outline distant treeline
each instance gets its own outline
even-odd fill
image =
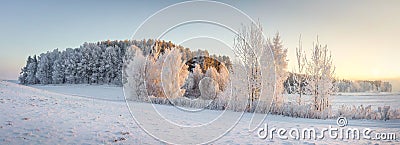
[[[355,81],[342,79],[338,79],[333,82],[337,88],[337,92],[391,92],[392,90],[392,86],[389,82],[385,82],[380,80],[376,80],[372,81],[368,80],[357,80]],[[290,94],[298,93],[300,87],[301,88],[303,89],[302,92],[305,93],[307,92],[306,88],[307,84],[305,80],[309,76],[305,76],[304,74],[289,73],[289,77],[288,78],[285,82],[284,84],[286,92]]]
[[[337,83],[337,85],[339,92],[391,92],[392,90],[392,85],[388,82],[384,82],[380,80],[371,81],[369,80],[359,80],[355,81],[347,80],[338,80]]]
[[[140,48],[144,55],[148,55],[155,51],[162,53],[165,49],[179,49],[182,54],[182,59],[187,60],[189,65],[193,66],[189,63],[196,63],[206,67],[220,64],[213,61],[205,61],[206,59],[192,59],[198,56],[204,56],[213,58],[224,63],[229,69],[231,65],[230,57],[224,56],[209,55],[208,51],[204,51],[200,50],[196,51],[192,51],[188,48],[184,48],[183,46],[177,46],[171,42],[149,39],[145,40],[103,41],[95,43],[85,43],[78,48],[68,48],[62,51],[55,49],[39,55],[28,56],[26,64],[22,69],[18,79],[21,84],[93,84],[111,84],[122,85],[123,80],[122,73],[123,64],[124,60],[129,59],[126,55],[127,49],[132,46],[136,46]],[[202,62],[195,62],[192,60],[198,60]],[[158,47],[154,47],[156,43]]]

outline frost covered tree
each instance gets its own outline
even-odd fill
[[[249,108],[253,108],[252,105],[254,101],[258,100],[260,96],[261,84],[261,74],[259,61],[261,52],[263,51],[264,47],[267,47],[267,43],[264,38],[262,32],[262,28],[260,23],[256,24],[253,23],[249,26],[245,26],[243,25],[240,31],[234,40],[234,52],[239,58],[242,62],[244,66],[247,71],[248,84],[249,102]]]
[[[164,60],[166,55],[162,55],[161,52],[157,51],[153,51],[150,56],[149,54],[148,56],[148,60],[145,65],[146,69],[146,86],[148,93],[148,95],[158,97],[164,97],[164,94],[162,89],[161,78],[161,69],[164,62],[162,61]],[[160,50],[156,48],[158,47],[158,45],[156,44],[153,49],[154,50]]]
[[[26,83],[31,84],[36,84],[38,81],[36,77],[37,67],[37,63],[38,63],[36,55],[34,55],[32,60],[30,64],[28,65],[27,72]]]
[[[297,63],[296,64],[297,66],[294,72],[295,73],[297,72],[298,75],[294,74],[292,78],[293,79],[294,79],[295,84],[294,82],[295,93],[298,93],[297,103],[300,105],[301,104],[302,96],[304,93],[304,89],[305,83],[307,79],[307,75],[304,75],[305,72],[304,72],[306,60],[305,52],[303,51],[302,46],[301,35],[299,38],[299,43],[297,48],[296,46],[296,59]]]
[[[118,46],[115,46],[114,48],[116,55],[113,60],[114,61],[112,67],[112,68],[114,71],[115,78],[112,79],[113,84],[121,85],[122,83],[122,72],[123,58],[125,55],[125,48],[122,48]]]
[[[310,59],[306,61],[306,72],[309,77],[307,80],[308,86],[307,84],[307,89],[308,93],[312,96],[312,100],[314,108],[318,111],[322,111],[326,109],[330,106],[330,97],[336,90],[334,83],[334,76],[335,68],[332,62],[332,58],[326,44],[325,46],[320,45],[318,39],[312,50]]]
[[[182,88],[189,74],[188,67],[182,60],[182,54],[179,49],[174,48],[168,49],[161,49],[160,45],[156,44],[153,48],[152,52],[148,56],[148,60],[145,65],[146,65],[146,87],[149,95],[157,97],[166,97],[173,98],[182,97],[186,90]]]
[[[33,58],[30,56],[28,57],[26,65],[22,70],[20,74],[19,81],[20,83],[25,84],[36,84],[37,82],[36,74],[37,70],[37,58],[35,54],[33,57]]]
[[[226,108],[231,110],[238,111],[243,111],[248,108],[249,98],[250,92],[248,84],[248,79],[246,71],[244,66],[237,62],[234,62],[232,65],[233,71],[230,72],[229,78],[232,85],[227,87],[227,88],[223,93],[222,92],[223,96],[218,97],[227,101],[230,100],[229,104],[227,104]],[[231,92],[227,93],[231,88],[232,90],[231,95],[229,96],[227,95]]]
[[[219,74],[217,70],[213,67],[211,67],[206,71],[205,76],[206,77],[208,77],[217,82],[215,83],[218,85],[219,85],[218,82],[219,78]],[[217,92],[219,90],[218,88]]]
[[[77,82],[78,77],[77,74],[77,62],[81,59],[79,59],[77,54],[76,51],[78,51],[71,48],[67,48],[64,53],[65,53],[66,58],[64,61],[64,67],[65,82],[71,84],[76,84]]]
[[[194,69],[193,70],[193,74],[194,84],[197,84],[197,86],[199,81],[200,83],[200,81],[203,77],[204,75],[200,66],[201,65],[196,64]]]
[[[259,101],[269,104],[271,98],[273,98],[273,94],[267,94],[273,92],[274,92],[275,78],[275,69],[274,64],[273,53],[269,47],[268,43],[265,38],[263,34],[263,29],[260,22],[256,23],[258,24],[252,23],[248,26],[243,26],[236,37],[234,41],[234,51],[235,55],[237,55],[240,62],[244,67],[247,72],[247,77],[239,79],[247,79],[248,89],[246,89],[248,94],[249,98],[248,108],[251,112],[255,110],[262,111],[257,105]],[[265,108],[263,109],[269,110],[269,108]],[[262,105],[269,106],[264,104]]]
[[[37,66],[36,78],[38,79],[40,84],[48,84],[52,82],[50,78],[51,77],[50,70],[51,72],[50,66],[51,68],[50,64],[49,59],[46,54],[41,54],[39,58],[40,61],[39,62]]]
[[[115,83],[113,82],[117,76],[117,74],[116,74],[113,66],[118,65],[115,59],[117,58],[117,55],[114,47],[107,47],[105,51],[105,64],[104,69],[106,70],[105,74],[105,78],[107,83]],[[127,51],[131,51],[133,50],[129,50]],[[130,49],[132,49],[131,47]]]
[[[218,80],[217,81],[219,86],[219,90],[222,91],[224,91],[226,89],[229,82],[229,71],[227,67],[226,67],[224,63],[221,63],[221,65],[219,67]]]
[[[65,82],[65,66],[64,62],[65,58],[63,57],[64,56],[57,58],[54,63],[53,66],[52,79],[52,83],[55,84],[60,84]]]
[[[166,50],[163,55],[167,57],[160,57],[166,59],[162,60],[157,60],[159,61],[163,61],[162,70],[162,77],[161,75],[162,86],[164,90],[165,95],[169,98],[175,98],[182,97],[186,90],[182,89],[182,85],[183,86],[188,75],[189,74],[188,67],[182,60],[182,55],[179,49],[174,49],[170,50]]]
[[[90,59],[87,60],[89,60],[88,63],[89,72],[88,76],[88,80],[90,84],[93,83],[97,84],[101,81],[100,78],[101,75],[99,70],[101,66],[100,67],[100,63],[103,59],[99,58],[101,57],[101,49],[99,46],[95,45],[90,45],[89,48],[90,49],[89,54]]]
[[[134,53],[134,55],[130,61],[127,64],[126,70],[124,71],[128,81],[129,91],[129,99],[136,100],[141,100],[145,99],[146,95],[145,79],[146,75],[145,66],[146,62],[146,58],[143,54],[143,53],[138,47],[134,46],[132,46],[132,48],[128,50]]]
[[[32,60],[31,56],[28,56],[26,64],[26,66],[21,69],[20,75],[18,79],[19,82],[23,84],[27,84],[27,79],[26,81],[28,73],[27,70],[28,72],[28,67],[30,64],[31,62],[32,64]]]
[[[288,61],[286,57],[287,57],[287,49],[283,48],[282,40],[281,39],[279,33],[276,33],[275,37],[271,38],[273,39],[268,39],[268,44],[271,49],[273,53],[274,57],[276,80],[275,94],[274,95],[273,100],[277,106],[278,108],[283,102],[283,98],[282,94],[284,90],[284,83],[288,77],[287,69]]]

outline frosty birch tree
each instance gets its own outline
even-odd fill
[[[334,74],[335,68],[332,63],[332,58],[330,53],[327,48],[327,45],[323,46],[319,44],[318,37],[317,42],[313,47],[311,56],[310,60],[307,60],[306,72],[309,77],[307,80],[308,85],[307,86],[308,93],[312,96],[312,100],[314,108],[318,111],[322,111],[329,107],[330,103],[330,96],[334,93],[335,89],[334,80]]]
[[[304,84],[303,84],[306,80],[306,75],[304,75],[304,70],[306,58],[305,54],[302,49],[302,45],[301,36],[299,38],[299,43],[297,48],[296,46],[296,52],[297,66],[297,74],[299,75],[294,74],[293,77],[296,86],[295,87],[296,91],[299,95],[299,98],[296,99],[299,101],[297,101],[300,106],[301,102],[302,96],[304,92],[303,93],[303,88]],[[292,71],[295,73],[296,71]]]
[[[145,69],[146,59],[141,50],[135,46],[131,46],[133,47],[128,50],[129,51],[133,52],[133,57],[128,63],[125,71],[124,71],[128,81],[129,90],[129,99],[136,100],[144,100],[146,95],[145,78],[145,73],[146,73]]]
[[[263,34],[263,29],[260,22],[256,23],[253,23],[249,26],[243,26],[239,33],[234,42],[234,51],[243,65],[247,72],[248,88],[249,103],[248,108],[250,112],[254,111],[261,112],[268,112],[271,104],[269,104],[274,96],[276,75],[275,69],[274,58],[274,51],[270,47]],[[285,57],[284,51],[280,50],[282,46],[276,46],[277,50]],[[279,60],[282,59],[283,65],[286,61],[284,57],[280,57]],[[277,45],[280,44],[280,40],[277,38]],[[259,102],[263,102],[260,105]],[[262,96],[262,99],[259,98]]]
[[[244,66],[247,71],[247,76],[249,84],[248,86],[249,106],[248,104],[249,109],[253,109],[252,105],[254,101],[258,100],[260,96],[261,86],[261,76],[259,60],[259,55],[262,51],[267,45],[262,33],[262,28],[260,23],[256,24],[253,23],[249,26],[244,26],[243,24],[241,29],[234,41],[234,49],[235,53],[239,58],[242,62]],[[244,79],[242,78],[235,78],[238,79]]]

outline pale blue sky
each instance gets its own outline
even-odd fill
[[[286,47],[289,51],[290,66],[294,63],[294,54],[298,41],[299,33],[303,38],[303,48],[310,49],[318,34],[321,43],[326,44],[332,52],[337,69],[337,75],[342,78],[353,79],[382,79],[391,80],[396,87],[400,86],[400,65],[399,61],[400,49],[399,45],[400,23],[400,1],[394,0],[376,1],[372,0],[346,1],[348,0],[336,1],[307,0],[300,2],[296,0],[282,0],[278,1],[223,1],[241,10],[254,19],[259,19],[263,25],[265,34],[269,37],[279,30]],[[163,0],[159,1],[134,1],[72,0],[64,1],[42,0],[34,1],[2,0],[0,7],[0,79],[16,79],[21,68],[24,64],[28,55],[38,54],[56,48],[77,47],[84,42],[94,42],[102,40],[129,39],[137,27],[148,17],[159,10],[178,1]],[[205,14],[211,13],[205,9]]]

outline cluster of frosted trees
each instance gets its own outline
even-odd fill
[[[164,104],[171,104],[183,106],[199,108],[204,107],[211,109],[228,109],[238,111],[261,112],[266,114],[269,110],[271,100],[267,100],[273,97],[274,107],[280,107],[283,102],[282,94],[284,89],[283,83],[287,77],[286,71],[287,63],[286,56],[287,50],[283,48],[279,33],[272,39],[264,39],[262,31],[261,25],[252,24],[248,27],[243,25],[242,31],[235,40],[235,52],[238,57],[229,67],[225,62],[219,63],[213,63],[215,58],[207,59],[200,57],[202,55],[194,56],[191,60],[204,60],[205,64],[198,63],[192,65],[191,69],[187,70],[189,66],[184,62],[186,61],[176,49],[171,49],[159,51],[157,43],[151,53],[147,55],[139,50],[142,50],[137,47],[133,47],[128,51],[131,59],[127,64],[124,73],[128,81],[124,86],[128,92],[129,99]],[[275,86],[274,81],[276,80],[280,85]],[[206,64],[219,64],[210,67]],[[198,99],[184,99],[185,97],[190,98],[200,98]]]
[[[29,56],[25,67],[22,68],[19,79],[19,82],[23,84],[60,84],[64,83],[75,84],[83,83],[92,84],[115,84],[120,85],[122,79],[121,71],[125,50],[124,48],[131,43],[139,43],[139,41],[103,41],[105,42],[91,43],[85,43],[78,48],[73,49],[71,48],[61,51],[57,49],[39,55],[38,57],[34,56],[33,57]]]
[[[232,90],[239,90],[233,94],[233,98],[242,97],[248,98],[246,110],[250,112],[268,112],[270,108],[275,109],[280,108],[283,102],[283,98],[282,94],[284,89],[283,83],[287,77],[287,73],[286,69],[287,65],[287,61],[286,57],[287,49],[284,49],[278,32],[272,39],[267,39],[263,34],[263,29],[260,23],[253,23],[247,26],[243,25],[234,41],[234,50],[235,54],[238,58],[238,60],[234,74],[242,77],[232,77],[232,83],[236,84]],[[243,98],[238,99],[243,101]]]
[[[137,47],[133,47],[129,50],[132,59],[128,63],[124,72],[128,81],[126,86],[129,93],[130,99],[135,100],[148,101],[163,104],[171,104],[192,107],[206,107],[210,109],[228,109],[238,111],[242,111],[280,114],[289,116],[293,115],[299,117],[321,118],[330,114],[330,97],[336,91],[336,87],[334,83],[334,68],[331,57],[326,45],[323,46],[318,43],[311,49],[311,57],[307,59],[301,48],[301,43],[297,49],[298,63],[298,69],[293,70],[305,77],[292,77],[292,79],[299,80],[305,83],[292,92],[298,93],[301,101],[301,95],[306,94],[312,96],[311,100],[294,104],[290,102],[284,102],[283,96],[285,88],[285,82],[289,76],[287,70],[287,58],[286,60],[287,49],[284,49],[279,34],[277,34],[271,39],[266,39],[262,32],[261,24],[258,23],[243,27],[235,39],[234,44],[234,52],[237,57],[228,69],[224,64],[205,69],[204,64],[201,65],[195,64],[188,70],[189,66],[184,62],[186,61],[176,49],[167,49],[159,52],[157,43],[151,52],[147,54],[140,51],[141,49]],[[192,98],[196,98],[200,96],[199,100],[181,99],[185,97]],[[206,101],[211,99],[211,103]]]
[[[336,92],[358,92],[381,91],[391,91],[391,86],[389,83],[380,81],[358,81],[336,80],[334,77],[335,68],[333,64],[331,55],[326,45],[320,45],[317,38],[317,42],[311,50],[311,53],[310,57],[306,57],[306,53],[303,51],[301,41],[299,41],[299,45],[296,50],[297,61],[297,65],[284,84],[287,92],[291,94],[295,94],[297,97],[296,101],[292,102],[285,102],[281,108],[275,113],[287,116],[309,118],[335,118],[342,116],[352,119],[379,119],[384,120],[396,118],[396,119],[400,118],[400,109],[395,110],[395,109],[390,110],[390,106],[377,107],[374,111],[371,105],[365,106],[342,106],[337,110],[332,110],[331,103],[332,98]],[[302,96],[307,95],[307,98]]]
[[[301,40],[299,41],[299,45],[296,49],[297,65],[293,70],[293,72],[288,79],[284,82],[286,87],[286,91],[296,95],[296,103],[290,102],[285,103],[283,107],[280,108],[280,110],[274,110],[277,114],[281,114],[291,116],[310,118],[326,118],[332,116],[331,103],[332,96],[337,90],[334,76],[335,68],[332,62],[332,58],[330,52],[327,47],[327,45],[323,45],[319,44],[318,40],[310,51],[311,55],[307,58],[304,50],[303,52]],[[305,101],[301,96],[306,95],[310,96],[310,99]]]
[[[168,97],[169,101],[179,99],[183,97],[194,98],[200,97],[205,100],[213,99],[220,91],[223,91],[228,81],[229,74],[228,70],[223,63],[217,66],[219,71],[218,72],[214,65],[205,70],[200,67],[201,62],[196,62],[195,67],[191,70],[190,70],[186,60],[179,49],[173,47],[169,49],[165,49],[161,51],[160,47],[157,43],[152,50],[153,51],[146,56],[137,46],[132,46],[128,51],[130,60],[128,60],[125,68],[124,69],[124,75],[127,79],[127,82],[124,87],[128,90],[128,98],[132,100],[145,101],[158,101],[167,99]]]
[[[220,92],[225,91],[229,81],[229,71],[224,64],[221,64],[217,66],[219,68],[212,67],[208,68],[204,73],[203,71],[200,64],[196,64],[195,66],[189,75],[184,86],[186,90],[186,96],[190,98],[196,98],[200,97],[204,99],[212,99]]]
[[[187,59],[199,54],[209,56],[208,52],[199,50],[194,52],[190,51],[189,48],[185,48],[181,46],[176,46],[172,42],[158,41],[149,39],[147,40],[104,41],[95,43],[85,43],[78,48],[68,48],[62,51],[56,49],[39,55],[29,56],[26,65],[22,69],[18,79],[21,84],[61,84],[65,83],[70,84],[79,84],[83,83],[88,84],[112,84],[121,85],[125,80],[122,75],[123,62],[128,59],[126,55],[127,49],[131,46],[138,46],[145,55],[150,54],[155,43],[160,47],[160,51],[164,51],[164,49],[175,47],[182,53],[182,59]],[[215,56],[220,61],[230,65],[229,57],[223,56]]]
[[[100,84],[107,83],[118,84],[121,80],[121,76],[119,75],[122,62],[122,57],[121,48],[111,46],[103,49],[95,45],[87,43],[76,49],[67,49],[61,52],[56,49],[51,52],[43,53],[38,57],[34,56],[34,58],[28,57],[26,67],[23,68],[19,80],[21,84],[55,84],[68,83],[75,84],[79,83]]]
[[[335,83],[334,74],[335,67],[333,65],[332,58],[326,45],[320,45],[317,38],[317,42],[310,51],[311,53],[310,57],[306,57],[305,53],[302,49],[301,41],[296,51],[297,61],[297,67],[292,71],[302,75],[295,77],[289,78],[301,83],[297,86],[290,88],[294,94],[298,94],[297,104],[292,104],[292,102],[285,102],[283,97],[284,91],[288,85],[285,85],[289,76],[287,69],[287,49],[284,49],[278,32],[272,39],[265,40],[262,31],[262,27],[260,23],[248,26],[243,26],[238,36],[235,40],[235,52],[244,66],[246,72],[244,77],[249,83],[243,87],[246,90],[241,90],[243,96],[248,96],[248,103],[247,107],[250,112],[267,112],[284,115],[300,117],[319,118],[324,118],[332,114],[330,107],[331,96],[337,91]],[[304,94],[310,95],[312,99],[305,102],[301,102],[301,96]],[[270,109],[268,106],[268,102],[272,102]],[[270,56],[272,51],[273,57]],[[233,82],[237,77],[233,78]],[[269,109],[269,111],[264,110]]]

